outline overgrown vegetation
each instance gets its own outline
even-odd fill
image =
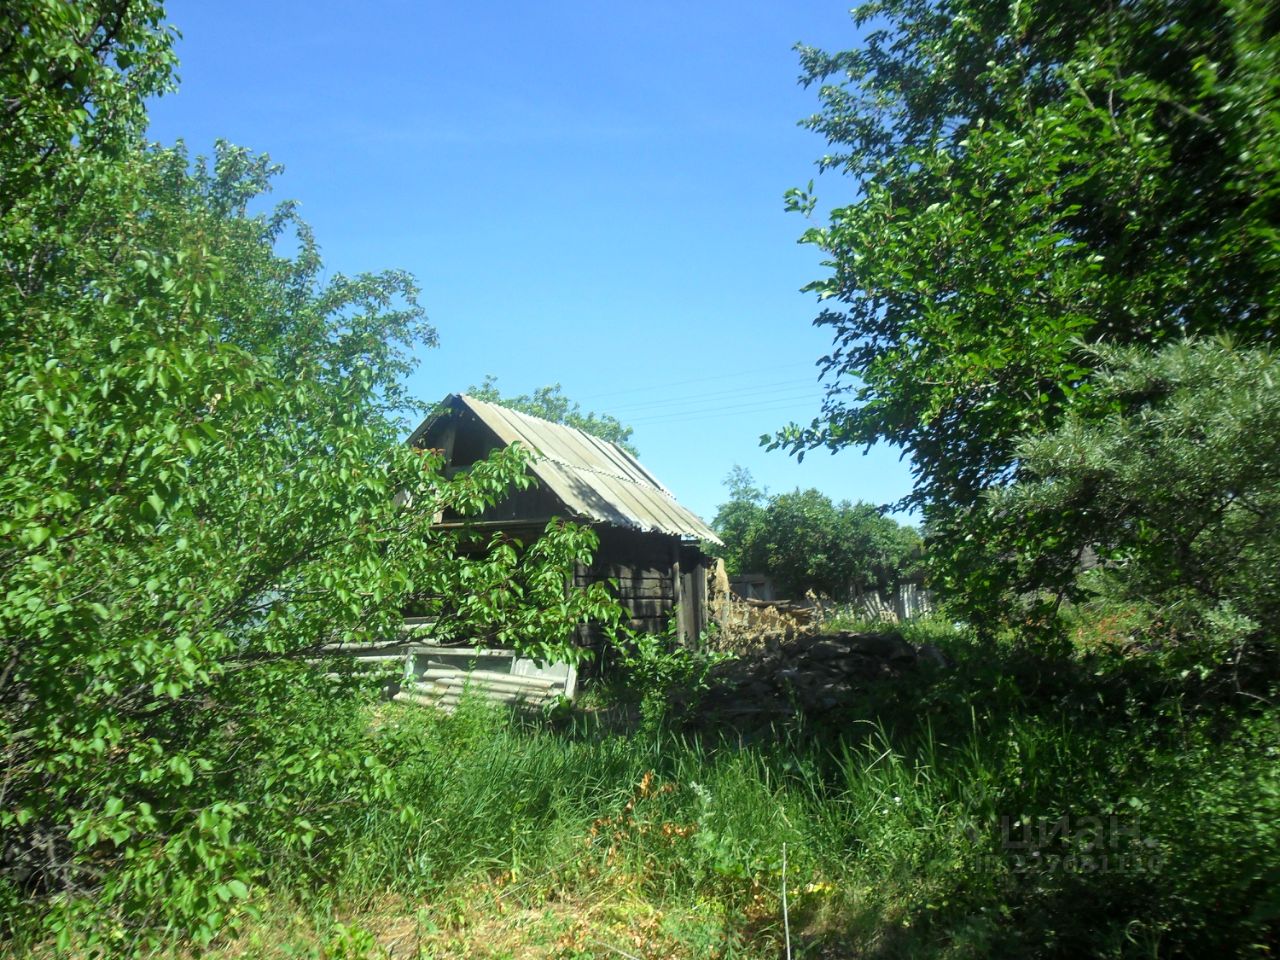
[[[802,54],[810,81],[830,79],[813,123],[841,151],[823,162],[857,177],[861,199],[809,234],[835,271],[815,288],[847,309],[823,315],[838,336],[828,369],[862,378],[852,405],[837,380],[822,421],[778,438],[794,448],[890,440],[912,453],[933,540],[936,584],[963,615],[902,624],[904,640],[939,650],[787,723],[763,728],[683,709],[709,681],[710,657],[644,636],[622,646],[638,723],[591,711],[522,720],[467,701],[453,718],[385,703],[327,653],[328,645],[386,637],[407,605],[435,616],[438,638],[479,638],[569,658],[575,624],[619,617],[603,588],[565,594],[566,573],[593,550],[591,532],[556,522],[534,546],[430,529],[439,509],[471,515],[525,479],[516,449],[446,480],[435,458],[398,444],[411,350],[434,343],[409,278],[396,272],[325,282],[314,241],[288,205],[250,217],[273,172],[268,160],[222,144],[210,162],[140,143],[144,100],[170,84],[172,34],[157,3],[25,1],[0,15],[0,496],[9,508],[0,525],[0,952],[16,956],[595,956],[778,957],[789,938],[797,956],[956,957],[1273,956],[1280,944],[1280,725],[1276,711],[1277,401],[1274,367],[1277,21],[1254,3],[1093,5],[889,0],[858,11],[876,30],[862,51]],[[897,577],[915,545],[875,511],[800,492],[767,499],[740,473],[732,509],[719,518],[743,567],[788,555],[790,584],[846,591]],[[562,404],[554,387],[531,400]]]
[[[381,708],[372,732],[358,724],[335,724],[348,744],[366,751],[386,774],[386,799],[347,810],[330,835],[307,848],[276,848],[271,883],[250,901],[262,914],[218,955],[377,957],[391,944],[404,956],[605,957],[617,948],[641,956],[776,958],[782,946],[782,844],[786,844],[792,946],[802,956],[966,957],[1267,955],[1277,929],[1274,872],[1280,848],[1280,768],[1274,715],[1258,709],[1234,718],[1220,706],[1196,705],[1192,685],[1170,691],[1166,674],[1113,648],[1110,619],[1087,616],[1076,624],[1076,652],[1036,653],[1008,643],[986,644],[944,625],[912,627],[914,641],[934,640],[958,662],[955,671],[904,679],[826,716],[771,730],[661,729],[639,736],[602,729],[586,716],[558,733],[512,724],[477,701],[450,719],[395,705]]]
[[[169,85],[172,34],[157,3],[33,1],[9,7],[0,19],[3,107],[0,128],[0,498],[7,507],[0,525],[0,937],[32,919],[61,943],[126,952],[175,932],[202,944],[227,927],[274,859],[306,849],[317,861],[352,807],[387,802],[390,780],[365,747],[361,707],[374,692],[341,669],[335,680],[308,662],[330,645],[391,637],[409,602],[433,615],[438,639],[483,637],[547,655],[573,656],[572,630],[587,617],[617,617],[604,586],[565,593],[567,571],[592,554],[594,533],[554,522],[534,546],[495,541],[482,551],[460,549],[478,536],[431,529],[433,513],[448,508],[470,516],[527,480],[518,448],[447,480],[436,457],[405,448],[397,414],[410,405],[402,386],[414,349],[435,344],[409,277],[397,272],[324,281],[315,243],[288,203],[260,216],[245,211],[268,187],[273,170],[267,159],[221,143],[212,161],[191,161],[183,148],[144,147],[142,101]]]
[[[794,451],[887,442],[909,454],[917,482],[908,502],[924,510],[936,583],[980,621],[1011,620],[1009,598],[1025,587],[1017,557],[1059,552],[1064,531],[1052,513],[1015,515],[988,507],[987,492],[1027,477],[1020,447],[1064,425],[1107,415],[1090,397],[1109,354],[1093,344],[1147,351],[1184,339],[1230,334],[1240,357],[1275,337],[1280,246],[1276,232],[1279,33],[1271,5],[1253,0],[1145,0],[1129,4],[987,0],[888,0],[858,6],[854,20],[869,31],[862,47],[833,53],[802,47],[803,82],[818,86],[819,111],[805,123],[830,144],[819,166],[846,174],[849,197],[802,238],[822,253],[830,273],[810,285],[827,307],[816,321],[833,333],[833,348],[821,364],[831,379],[822,416],[807,427],[791,426],[771,440]],[[788,203],[807,216],[818,210],[812,189],[791,190]],[[1153,488],[1147,514],[1129,514],[1130,522],[1159,524],[1159,497]],[[1086,547],[1092,534],[1084,526],[1070,531],[1074,549]],[[1277,463],[1259,460],[1253,468],[1275,479]]]

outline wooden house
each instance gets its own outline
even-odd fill
[[[701,548],[701,541],[720,542],[711,528],[678,501],[635,457],[618,446],[578,430],[463,395],[451,395],[410,435],[411,446],[443,451],[447,470],[462,469],[488,456],[491,451],[517,442],[534,455],[530,470],[536,482],[468,521],[477,526],[501,531],[526,541],[535,538],[555,516],[591,525],[601,541],[593,563],[573,571],[575,585],[615,580],[618,598],[630,613],[632,627],[654,633],[666,629],[674,611],[678,611],[678,631],[684,643],[693,644],[708,624],[708,574],[714,562]],[[440,523],[456,522],[458,518],[445,515]]]

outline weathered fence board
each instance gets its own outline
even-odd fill
[[[404,634],[398,640],[354,645],[332,644],[319,649],[325,655],[312,658],[306,662],[328,669],[321,675],[332,680],[342,675],[332,669],[336,659],[349,656],[352,670],[361,671],[386,669],[393,677],[399,667],[399,688],[391,698],[397,702],[438,708],[450,712],[465,696],[472,695],[485,700],[526,707],[550,704],[562,696],[571,698],[576,692],[577,671],[566,663],[544,663],[520,656],[515,650],[500,648],[442,646],[414,639],[433,624],[425,619],[406,619]]]

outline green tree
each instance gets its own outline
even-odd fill
[[[750,471],[736,464],[724,481],[730,495],[728,500],[719,506],[711,525],[723,542],[723,548],[711,547],[725,559],[726,570],[731,575],[757,571],[751,567],[749,559],[750,549],[764,520],[767,490],[756,486]]]
[[[636,457],[639,452],[630,440],[634,430],[611,415],[583,412],[579,403],[572,401],[564,395],[560,384],[545,386],[529,394],[514,396],[503,396],[497,386],[496,376],[488,375],[480,386],[473,385],[468,388],[467,394],[479,400],[494,403],[553,422],[573,427],[620,446]]]
[[[1174,342],[1155,353],[1137,348],[1109,348],[1099,352],[1105,365],[1087,407],[1079,403],[1054,432],[1025,440],[1018,449],[1024,480],[991,495],[992,512],[1005,517],[1007,529],[1028,525],[1055,533],[1034,553],[1010,536],[1006,545],[1025,582],[1070,591],[1083,586],[1130,605],[1142,605],[1177,632],[1210,638],[1215,644],[1277,634],[1280,629],[1280,378],[1270,349],[1243,350],[1218,342]],[[1094,550],[1103,562],[1078,584],[1075,573],[1083,549]]]
[[[830,304],[815,322],[832,330],[835,347],[821,362],[830,380],[822,415],[807,427],[792,425],[771,440],[794,451],[888,441],[910,454],[917,485],[907,501],[922,506],[939,542],[938,584],[977,599],[1008,584],[1002,565],[983,548],[995,518],[983,512],[983,493],[1019,476],[1019,438],[1055,428],[1076,396],[1090,389],[1098,360],[1087,344],[1150,345],[1191,335],[1230,331],[1242,345],[1268,339],[1275,330],[1280,253],[1276,229],[1280,41],[1266,5],[1246,2],[1147,0],[1130,4],[1015,2],[1004,0],[886,0],[857,7],[854,21],[869,30],[862,48],[835,54],[801,47],[805,84],[820,84],[821,111],[807,121],[833,148],[819,166],[847,174],[856,197],[802,237],[822,252],[831,274],[808,287]],[[788,204],[809,216],[817,209],[811,189],[789,191]]]
[[[0,27],[5,136],[0,142],[0,470],[0,621],[0,937],[22,922],[57,933],[62,944],[136,955],[151,930],[181,929],[203,942],[241,912],[250,888],[276,862],[304,854],[317,872],[340,850],[343,813],[384,796],[388,778],[372,757],[362,710],[374,691],[338,660],[316,665],[328,645],[394,636],[401,608],[412,600],[436,615],[439,639],[490,638],[544,654],[573,655],[573,628],[588,617],[617,618],[617,608],[602,590],[564,592],[566,575],[594,546],[591,531],[559,523],[527,549],[498,538],[472,551],[478,533],[434,531],[430,519],[443,508],[471,516],[527,479],[521,450],[506,451],[449,480],[437,460],[406,448],[395,412],[409,404],[401,384],[415,348],[434,342],[408,276],[394,272],[324,281],[315,245],[289,205],[256,217],[245,211],[272,176],[267,159],[221,144],[212,163],[142,144],[142,100],[169,83],[171,35],[156,4],[29,2],[7,6]]]
[[[816,489],[767,496],[765,491],[755,486],[749,471],[736,466],[726,481],[732,498],[721,506],[712,525],[723,540],[726,566],[731,573],[753,572],[770,574],[784,591],[800,596],[809,591],[841,600],[869,590],[890,591],[905,574],[912,572],[920,550],[920,537],[911,527],[902,526],[868,503],[835,502]]]
[[[0,88],[5,96],[0,114],[0,213],[7,214],[17,201],[50,177],[75,179],[77,169],[132,146],[144,117],[146,99],[171,89],[175,58],[171,49],[175,31],[164,22],[163,5],[152,0],[87,0],[78,3],[28,2],[6,4],[0,15]]]

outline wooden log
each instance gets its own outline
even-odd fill
[[[620,582],[616,591],[618,597],[624,602],[632,600],[663,600],[672,601],[674,597],[674,588],[670,582],[644,581],[638,584],[629,582]]]
[[[474,673],[456,676],[446,676],[432,679],[437,683],[450,686],[478,686],[496,688],[530,689],[543,691],[552,689],[557,686],[563,686],[563,682],[550,681],[536,678],[505,676],[476,676]]]
[[[643,567],[615,565],[598,571],[593,571],[592,577],[598,579],[604,577],[610,577],[625,582],[633,582],[650,581],[671,583],[673,576],[673,572],[668,566],[656,567]]]
[[[453,713],[455,708],[453,705],[440,703],[438,699],[401,691],[392,697],[392,701],[422,707],[428,707],[440,709],[447,713]]]
[[[404,645],[405,639],[399,639],[359,644],[340,643],[324,644],[317,649],[321,652],[339,654],[353,654],[367,651],[371,652]]]

